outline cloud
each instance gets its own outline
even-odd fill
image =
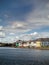
[[[30,22],[31,27],[34,28],[41,28],[43,26],[49,26],[49,8],[47,4],[49,4],[49,2],[45,0],[46,1],[42,0],[35,0],[34,7],[35,7],[34,11],[32,10],[33,11],[29,13],[26,20],[29,24]]]
[[[12,43],[16,41],[16,38],[13,36],[8,36],[4,38],[3,38],[2,42],[8,43]]]
[[[17,21],[13,21],[11,24],[13,28],[23,27],[25,24],[23,22]]]
[[[0,38],[4,38],[6,35],[4,31],[3,30],[3,26],[0,26]]]
[[[5,37],[5,33],[4,32],[0,32],[0,38],[3,37]]]
[[[40,37],[39,36],[40,34],[38,32],[34,32],[29,34],[24,34],[20,36],[21,41],[22,40],[27,40],[25,41],[32,40],[33,40]]]
[[[16,33],[10,33],[10,35],[14,35]]]
[[[49,32],[41,32],[40,35],[41,38],[49,38]]]
[[[29,34],[31,35],[37,35],[39,33],[35,32],[33,33]]]
[[[25,41],[38,39],[39,38],[49,38],[49,32],[43,32],[37,33],[39,32],[35,32],[28,34],[24,34],[19,37],[19,40],[25,40]]]
[[[12,3],[10,4],[12,8],[14,6],[14,7],[19,7],[20,8],[20,7],[23,7],[26,6],[27,7],[27,6],[30,6],[30,4],[32,4],[31,7],[33,9],[31,11],[29,11],[29,13],[26,14],[26,13],[24,17],[25,17],[25,20],[22,21],[20,19],[19,21],[16,20],[16,21],[10,21],[11,22],[11,25],[7,26],[7,28],[5,28],[7,30],[8,29],[8,30],[13,30],[14,31],[15,28],[17,30],[18,31],[18,30],[24,30],[24,31],[29,29],[38,29],[38,28],[41,28],[42,26],[47,26],[47,25],[49,26],[49,17],[48,16],[49,16],[49,7],[48,7],[48,4],[49,4],[48,0],[47,1],[46,0],[45,1],[44,0],[21,0],[21,2],[20,3],[18,2],[18,4],[16,4],[15,0],[14,2],[12,1]],[[13,15],[13,18],[15,18],[15,16]],[[10,27],[11,29],[9,29]],[[7,15],[4,15],[7,16]],[[18,5],[16,6],[16,5]],[[17,30],[17,29],[19,29]],[[47,3],[48,3],[48,4]],[[14,4],[14,5],[13,4]],[[13,6],[12,5],[13,5]],[[27,10],[28,11],[28,10]]]
[[[27,28],[28,24],[24,22],[18,21],[13,21],[8,25],[3,27],[3,30],[6,32],[12,33],[11,32],[16,34],[19,33],[23,33],[27,32],[31,30],[30,28]]]
[[[45,26],[49,26],[49,7],[48,6],[49,3],[48,0],[47,1],[45,0],[45,1],[44,0],[31,0],[31,1],[29,1],[27,0],[27,1],[25,0],[25,1],[23,1],[24,2],[24,4],[22,3],[22,5],[24,5],[25,6],[25,2],[28,7],[29,4],[32,4],[32,10],[27,14],[25,16],[26,16],[24,21],[18,21],[16,20],[16,21],[12,21],[10,26],[8,27],[11,28],[11,30],[14,30],[15,29],[17,30],[17,32],[23,31],[23,32],[32,29],[33,31],[35,29],[41,28]],[[35,2],[33,3],[33,2]],[[33,7],[35,7],[33,8]],[[22,1],[22,0],[21,0]],[[17,5],[17,4],[16,4]],[[19,5],[19,4],[18,4]],[[21,4],[20,5],[21,5]],[[22,7],[22,6],[21,6]],[[18,31],[19,30],[19,31]]]
[[[3,26],[0,26],[0,30],[4,29],[3,28]]]
[[[43,32],[42,30],[41,31],[42,33],[39,33],[34,31],[34,33],[26,34],[26,32],[31,31],[31,30],[37,30],[37,29],[40,29],[44,27],[49,26],[49,1],[48,0],[21,0],[20,2],[17,2],[17,5],[15,1],[11,3],[9,5],[12,10],[13,11],[9,10],[9,12],[8,12],[10,14],[11,17],[9,17],[9,19],[7,19],[8,20],[8,22],[10,22],[10,23],[8,23],[6,22],[7,24],[4,27],[0,26],[0,30],[2,30],[3,29],[3,33],[1,33],[1,36],[5,31],[7,35],[8,36],[9,33],[11,36],[14,36],[15,35],[16,37],[15,38],[12,38],[13,41],[16,38],[16,39],[18,39],[17,37],[21,37],[19,39],[23,39],[23,40],[30,40],[31,39],[39,38],[39,37],[49,37],[49,33],[48,32]],[[7,14],[4,15],[5,18],[8,18],[8,15]],[[6,37],[9,38],[9,40],[11,39],[10,35],[9,37]],[[15,9],[17,9],[15,10]],[[16,11],[16,10],[18,10]],[[20,11],[20,10],[22,10]],[[15,13],[15,12],[17,12]],[[21,16],[19,17],[19,16]],[[27,9],[28,8],[28,9]],[[25,10],[25,11],[24,11]],[[9,12],[10,12],[10,13]],[[14,12],[14,13],[13,12]],[[17,14],[18,13],[18,14]],[[24,35],[23,34],[24,34]],[[26,35],[25,34],[26,34]],[[9,37],[10,37],[10,38]]]

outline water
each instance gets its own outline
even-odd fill
[[[40,50],[26,49],[16,48],[12,48],[0,47],[0,65],[49,65],[49,50]]]

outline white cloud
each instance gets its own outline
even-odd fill
[[[6,30],[6,33],[10,33],[12,35],[14,35],[14,33],[19,34],[17,33],[22,33],[20,34],[27,32],[31,30],[38,29],[39,27],[39,29],[43,27],[44,26],[49,26],[49,1],[47,0],[43,1],[45,0],[34,0],[34,4],[33,3],[33,0],[31,0],[31,3],[29,0],[29,3],[28,0],[27,1],[28,3],[27,4],[26,1],[27,0],[22,1],[25,2],[24,7],[25,5],[26,4],[27,6],[31,4],[33,4],[33,5],[32,7],[34,7],[34,9],[32,8],[32,11],[30,13],[26,14],[26,19],[23,21],[16,21],[18,20],[14,21],[9,21],[11,22],[10,25],[7,26],[3,28],[4,27],[0,26],[0,30],[2,30],[2,27],[5,32]],[[21,35],[19,39],[27,40],[35,38],[33,39],[37,38],[44,37],[49,37],[49,32],[41,32],[43,33],[34,32],[34,33],[23,35]],[[3,15],[6,17],[8,17],[8,15]],[[4,36],[3,32],[2,34],[1,32],[0,35],[3,35]],[[21,3],[18,7],[20,6],[21,4],[22,7],[23,3],[22,2],[22,6]],[[16,7],[18,6],[15,6],[16,5],[18,4],[16,4],[13,6]],[[18,39],[17,35],[16,38],[17,39]],[[10,36],[9,41],[11,38]],[[11,39],[14,40],[14,38]],[[12,5],[14,4],[10,4]],[[48,1],[48,2],[47,3],[47,1]],[[13,33],[11,33],[11,32],[12,32]]]
[[[17,37],[16,35],[16,39],[19,39],[18,35]]]
[[[11,24],[12,28],[13,28],[23,27],[27,24],[25,23],[22,21],[23,22],[19,21],[13,21]]]
[[[0,37],[5,37],[5,33],[4,32],[0,32]]]
[[[2,39],[0,37],[0,42],[2,42]]]
[[[11,24],[4,27],[3,30],[7,32],[8,33],[9,32],[11,34],[16,33],[16,34],[21,33],[21,34],[27,32],[31,30],[31,29],[27,27],[28,25],[28,24],[24,22],[16,21],[14,23],[14,20]],[[12,32],[13,33],[11,33],[11,32]]]
[[[35,32],[33,33],[29,34],[31,35],[37,35],[39,33]]]
[[[32,9],[32,13],[31,11],[29,14],[28,13],[25,21],[12,21],[12,23],[4,29],[6,29],[6,31],[19,32],[27,32],[28,30],[41,28],[41,27],[45,26],[49,26],[49,8],[46,1],[42,0],[44,1],[38,0],[34,0],[34,7],[36,8]],[[33,3],[32,0],[31,1],[31,3]],[[49,5],[49,2],[48,3]],[[33,10],[34,10],[35,11],[33,11]]]
[[[4,37],[2,42],[5,42],[12,43],[16,41],[16,38],[13,36],[7,36],[5,39]]]
[[[41,32],[40,35],[41,38],[49,38],[49,32]]]
[[[49,20],[49,15],[47,16],[48,18]]]
[[[20,40],[24,40],[28,41],[29,40],[33,40],[39,38],[49,38],[49,32],[43,32],[37,33],[39,32],[33,32],[35,33],[25,34],[21,35],[19,38]]]
[[[17,24],[17,27],[23,27],[23,25],[21,24]]]
[[[10,33],[10,35],[15,35],[15,33]]]
[[[26,41],[31,40],[31,36],[27,34],[25,35],[21,37],[20,36],[20,40],[25,40]]]

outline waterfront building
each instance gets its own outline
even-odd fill
[[[19,43],[17,41],[16,43],[16,47],[19,47]]]
[[[36,41],[36,47],[39,47],[37,48],[41,47],[41,41]]]
[[[25,47],[33,48],[37,48],[44,47],[48,47],[49,45],[49,38],[41,38],[37,39],[33,41],[34,40],[30,41],[26,41],[18,40],[16,43],[16,47],[22,47],[27,48]]]
[[[23,41],[20,40],[16,41],[16,47],[22,47],[22,42]]]
[[[32,41],[31,40],[31,44],[29,44],[33,47],[36,47],[36,43]]]
[[[40,38],[36,40],[36,47],[48,47],[49,45],[49,38]]]

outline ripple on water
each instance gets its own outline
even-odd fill
[[[19,49],[21,48],[18,49],[14,48],[16,49],[11,48],[7,49],[9,48],[1,48],[0,51],[0,65],[49,65],[49,51],[44,50],[40,50],[26,49]]]

